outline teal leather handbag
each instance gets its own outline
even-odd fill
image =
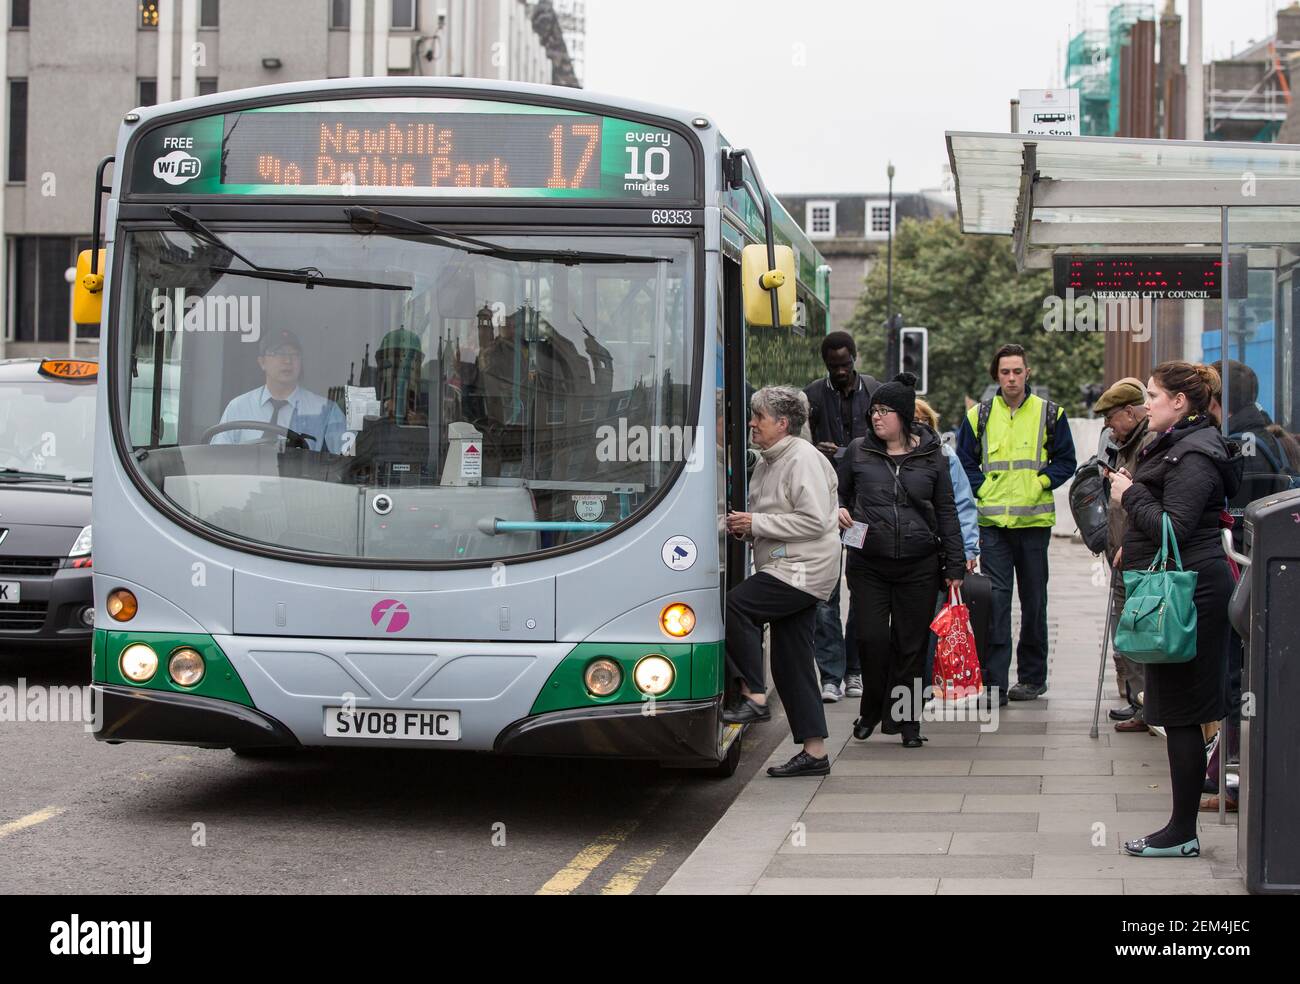
[[[1116,631],[1115,649],[1135,662],[1146,664],[1180,663],[1192,660],[1196,654],[1197,613],[1193,598],[1198,572],[1183,570],[1176,540],[1168,514],[1162,512],[1162,545],[1149,570],[1123,572],[1126,599]],[[1175,570],[1165,570],[1171,544]]]

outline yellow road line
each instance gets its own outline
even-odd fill
[[[52,818],[64,812],[64,808],[56,807],[47,807],[43,809],[5,824],[0,825],[0,839],[34,826]]]
[[[541,895],[568,895],[580,887],[587,878],[639,825],[639,821],[629,821],[610,828],[583,849],[562,869],[553,876],[536,894]]]
[[[667,846],[660,846],[635,858],[622,868],[601,890],[601,895],[628,895],[634,892],[644,877],[658,860],[666,853]]]

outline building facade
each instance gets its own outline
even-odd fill
[[[0,76],[5,82],[0,129],[6,180],[0,202],[0,226],[3,230],[0,289],[0,356],[69,353],[70,334],[77,333],[76,352],[87,355],[97,352],[97,326],[70,326],[70,282],[65,276],[78,251],[89,246],[90,211],[96,162],[113,151],[122,115],[138,106],[276,82],[375,75],[471,77],[577,85],[551,0],[180,0],[5,0],[0,28]]]
[[[887,192],[872,194],[821,194],[777,195],[782,203],[817,246],[831,267],[830,325],[837,331],[850,321],[865,286],[866,277],[877,262],[884,262],[891,229],[907,218],[921,220],[956,215],[955,197],[951,191],[934,190],[893,194],[892,206]]]

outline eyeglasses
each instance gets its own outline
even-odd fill
[[[882,418],[892,413],[896,413],[895,409],[881,406],[875,406],[870,409],[869,416],[877,418]]]
[[[264,355],[269,357],[288,358],[301,358],[301,353],[299,349],[288,347],[265,351]]]

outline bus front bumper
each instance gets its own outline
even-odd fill
[[[666,701],[655,704],[623,704],[561,710],[531,716],[512,723],[497,737],[494,750],[502,754],[593,758],[598,757],[655,760],[668,764],[691,765],[717,764],[719,758],[722,695],[706,700]]]
[[[106,742],[143,741],[213,748],[236,747],[299,747],[300,743],[283,724],[258,710],[232,701],[94,682],[92,689],[95,711],[95,739]]]

